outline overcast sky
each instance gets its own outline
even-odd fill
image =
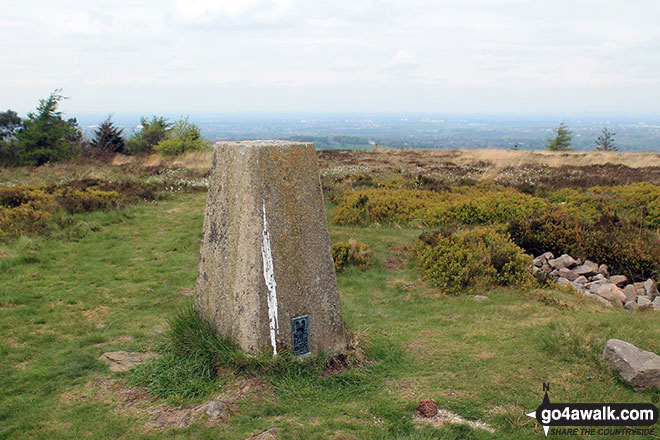
[[[71,99],[62,106],[66,112],[290,112],[362,112],[499,113],[660,112],[660,2],[653,0],[551,0],[360,1],[244,0],[76,1],[1,0],[0,7],[0,111],[9,108],[24,113],[34,108],[38,100],[58,87]]]

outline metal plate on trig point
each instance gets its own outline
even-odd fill
[[[292,319],[292,349],[295,356],[305,355],[305,354],[309,353],[309,315],[306,315],[298,317]]]

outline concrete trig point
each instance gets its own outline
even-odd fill
[[[336,353],[345,349],[345,338],[315,148],[313,144],[282,141],[217,142],[214,153],[201,247],[195,301],[195,309],[212,322],[220,334],[230,337],[244,350],[251,353],[266,352],[274,354],[288,349],[296,355],[321,352]]]

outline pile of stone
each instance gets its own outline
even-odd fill
[[[610,275],[607,265],[597,263],[587,260],[583,262],[566,254],[556,258],[549,251],[533,259],[533,272],[536,277],[548,277],[554,280],[561,286],[568,286],[582,294],[600,301],[607,306],[621,305],[630,310],[635,310],[641,308],[651,308],[655,310],[660,310],[660,293],[654,280],[650,278],[644,282],[630,282],[625,275]]]

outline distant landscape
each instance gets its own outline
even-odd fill
[[[595,140],[605,126],[616,134],[615,141],[620,151],[660,151],[660,115],[594,115],[564,116],[560,115],[528,116],[462,115],[336,115],[254,114],[250,115],[193,113],[189,116],[201,129],[203,137],[212,141],[269,138],[302,140],[315,142],[318,149],[370,148],[377,145],[401,148],[464,149],[495,148],[511,149],[517,147],[522,150],[543,149],[547,139],[554,135],[552,131],[562,120],[574,134],[571,146],[575,151],[589,151],[595,148]],[[116,125],[125,129],[125,135],[130,135],[138,126],[141,114],[117,113],[111,117]],[[95,125],[107,118],[108,114],[74,114],[85,134],[91,135]],[[170,120],[176,120],[181,114],[167,114]]]

